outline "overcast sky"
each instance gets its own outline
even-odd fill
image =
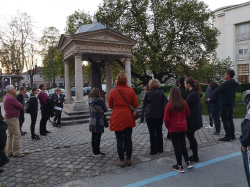
[[[92,14],[96,11],[99,4],[102,3],[102,0],[2,0],[0,7],[0,25],[4,23],[4,19],[9,19],[10,15],[15,15],[18,10],[27,12],[33,19],[36,22],[37,30],[39,36],[41,34],[41,30],[47,27],[54,26],[59,29],[63,34],[66,22],[66,17],[71,14],[76,10],[81,9],[79,10],[84,10]],[[204,0],[209,6],[212,11],[216,9],[224,6],[237,4],[246,2],[248,0]]]

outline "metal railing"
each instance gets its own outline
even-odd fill
[[[250,39],[250,33],[244,33],[246,34],[241,34],[237,35],[237,40],[239,40]]]
[[[247,53],[243,54],[237,54],[237,59],[249,59],[250,57],[250,53]]]

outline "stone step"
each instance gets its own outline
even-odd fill
[[[89,117],[89,112],[88,114],[78,115],[69,115],[71,116],[67,115],[62,115],[61,121],[65,121],[72,120],[70,121],[74,120],[83,119],[88,119]],[[112,112],[106,112],[105,115],[107,116],[111,116]]]

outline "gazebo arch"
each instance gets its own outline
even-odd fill
[[[65,104],[73,104],[73,111],[81,111],[88,108],[85,103],[83,99],[83,88],[82,65],[83,60],[89,61],[89,57],[95,61],[105,62],[106,70],[106,93],[108,97],[111,87],[111,69],[110,65],[114,60],[124,58],[125,60],[125,73],[128,79],[128,85],[131,86],[131,64],[130,59],[132,55],[131,50],[136,44],[138,42],[130,38],[112,30],[97,22],[92,24],[83,25],[77,30],[75,34],[71,35],[62,34],[58,45],[58,49],[64,54],[65,76]],[[76,98],[74,102],[71,95],[71,93],[70,67],[69,63],[75,61],[75,96]]]

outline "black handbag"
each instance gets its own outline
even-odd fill
[[[0,167],[2,167],[7,164],[10,160],[6,155],[4,152],[5,151],[0,150]]]
[[[136,118],[137,120],[137,115],[138,113],[135,107],[134,107],[130,104],[129,104],[122,94],[121,94],[117,88],[116,89],[118,92],[129,106],[132,114],[135,120]]]
[[[100,113],[96,108],[95,105],[92,105],[99,114],[101,116],[101,120],[102,118],[104,122],[104,126],[105,128],[109,127],[109,123],[107,119],[105,114],[104,113]]]

